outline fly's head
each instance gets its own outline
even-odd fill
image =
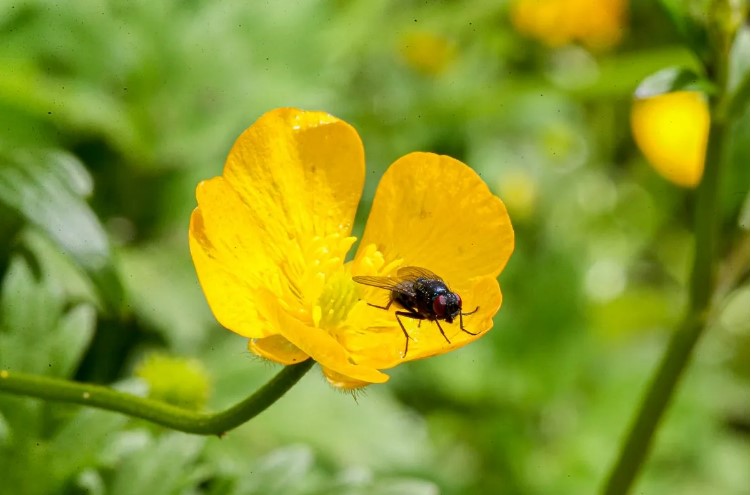
[[[433,311],[437,319],[442,319],[451,324],[455,318],[461,313],[462,307],[462,301],[460,296],[452,291],[445,294],[440,294],[433,299]]]

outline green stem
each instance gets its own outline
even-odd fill
[[[253,418],[279,399],[313,366],[314,360],[308,360],[302,363],[285,367],[271,380],[249,397],[224,411],[213,414],[194,412],[170,405],[163,402],[139,397],[102,386],[74,382],[66,380],[5,370],[0,370],[0,392],[83,405],[117,412],[149,421],[169,428],[189,433],[205,435],[221,435]]]
[[[605,495],[615,495],[627,493],[647,455],[658,425],[689,362],[694,348],[706,325],[714,283],[717,218],[717,205],[720,167],[722,156],[723,137],[726,133],[724,119],[715,119],[714,111],[705,159],[705,172],[697,193],[695,220],[695,254],[690,281],[690,299],[687,314],[673,335],[657,371],[653,378],[615,465],[612,469],[603,490]]]

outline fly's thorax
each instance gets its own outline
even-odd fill
[[[445,283],[440,280],[428,279],[423,279],[421,278],[416,280],[414,284],[415,300],[420,312],[431,314],[435,314],[434,307],[434,302],[437,297],[450,293]]]
[[[460,315],[462,305],[461,299],[456,293],[452,292],[442,280],[428,279],[417,279],[414,285],[416,295],[415,300],[418,311],[424,315],[428,316],[432,319],[444,320],[450,323]]]
[[[446,284],[441,280],[430,279],[424,278],[418,278],[414,283],[416,292],[420,292],[434,295],[445,294],[450,292]]]

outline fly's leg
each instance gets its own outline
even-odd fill
[[[446,342],[450,344],[451,343],[447,336],[446,335],[438,320],[434,320]]]
[[[396,311],[395,314],[397,320],[405,337],[405,348],[404,352],[403,357],[406,357],[408,349],[408,343],[411,338],[399,317],[402,316],[407,317],[413,319],[422,320],[426,318],[416,312],[402,311]]]
[[[468,315],[474,314],[475,313],[479,310],[479,306],[472,311],[467,313],[461,313],[459,314],[460,318],[460,329],[464,332],[470,335],[474,336],[479,334],[479,331],[478,333],[474,333],[469,331],[464,328],[463,320],[463,316]]]
[[[462,313],[462,315],[466,316],[471,315],[475,313],[479,310],[479,306],[477,306],[473,311],[465,313]]]
[[[390,299],[387,305],[385,306],[381,306],[374,304],[368,302],[367,304],[372,307],[373,307],[384,310],[388,310],[394,301],[393,299]]]

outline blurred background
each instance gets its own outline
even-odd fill
[[[176,433],[112,413],[0,395],[0,493],[33,494],[572,494],[594,493],[609,470],[650,377],[683,310],[692,253],[692,194],[659,177],[635,147],[628,123],[632,94],[643,78],[667,66],[699,67],[662,9],[653,1],[370,1],[314,0],[270,2],[0,0],[0,367],[107,384],[139,394],[146,391],[183,406],[219,410],[248,395],[279,369],[250,356],[244,339],[221,328],[212,317],[196,279],[187,246],[187,227],[197,181],[218,175],[235,138],[265,111],[282,106],[325,110],[351,123],[363,138],[369,171],[355,234],[361,233],[377,182],[390,162],[416,149],[449,154],[471,165],[507,204],[516,232],[517,248],[500,279],[505,302],[489,335],[460,351],[393,369],[389,383],[369,387],[355,398],[331,389],[316,369],[264,414],[220,439]],[[706,331],[633,492],[648,494],[749,493],[749,293],[747,281],[722,301],[720,318]],[[736,161],[722,190],[723,253],[730,256],[748,228],[748,107],[731,146]],[[748,259],[748,244],[736,254]]]

